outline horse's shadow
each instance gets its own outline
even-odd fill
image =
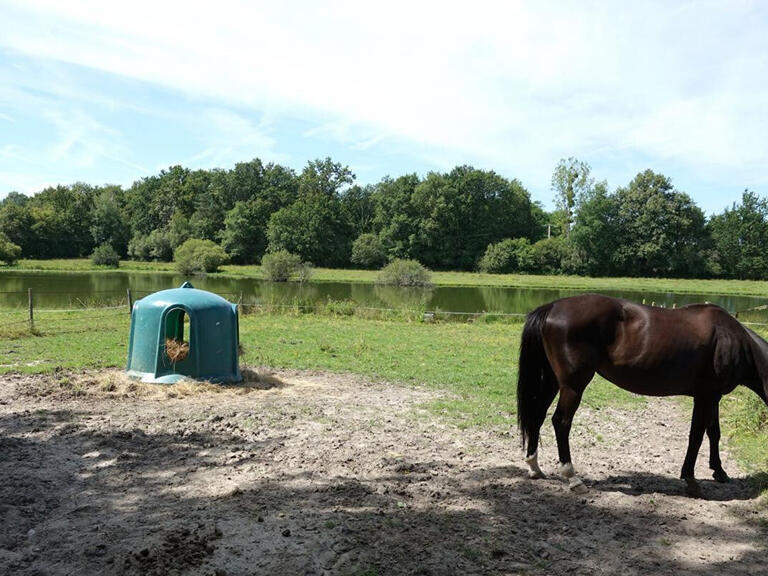
[[[655,494],[662,494],[670,496],[685,496],[685,484],[683,480],[669,475],[663,475],[648,473],[632,473],[630,474],[610,476],[599,480],[587,481],[588,486],[595,490],[603,492],[620,492],[624,494],[633,496]],[[727,483],[718,483],[711,479],[703,478],[698,479],[705,500],[720,501],[750,500],[756,498],[760,493],[768,488],[768,473],[762,472],[741,477],[733,478]]]

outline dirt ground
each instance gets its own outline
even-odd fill
[[[734,479],[729,485],[714,484],[706,465],[708,450],[702,447],[697,468],[706,500],[687,499],[678,476],[687,438],[688,417],[673,399],[651,400],[646,410],[579,410],[572,434],[575,467],[589,488],[587,495],[569,493],[566,482],[556,476],[556,448],[547,422],[540,461],[549,478],[529,481],[512,420],[510,430],[459,429],[425,412],[422,406],[439,395],[434,391],[332,374],[285,372],[262,378],[262,383],[218,391],[212,387],[181,392],[150,387],[127,391],[87,376],[0,376],[0,574],[38,575],[71,574],[315,575],[484,574],[768,574],[768,514],[747,475],[724,453],[724,465]]]

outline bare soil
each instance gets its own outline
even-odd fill
[[[336,374],[280,372],[248,386],[182,388],[120,385],[117,372],[104,379],[97,375],[0,376],[0,574],[39,575],[76,574],[158,574],[226,575],[267,574],[431,575],[454,574],[768,574],[768,514],[749,477],[724,453],[724,465],[735,480],[725,485],[711,481],[705,445],[696,468],[706,499],[687,499],[678,476],[686,444],[689,417],[673,399],[651,400],[646,409],[578,411],[572,434],[575,467],[589,488],[587,495],[574,495],[556,473],[556,449],[548,423],[539,459],[549,478],[529,481],[512,420],[508,430],[460,429],[424,410],[424,404],[440,396],[434,391]]]

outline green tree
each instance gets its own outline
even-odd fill
[[[108,243],[118,255],[126,255],[128,243],[131,237],[130,226],[123,212],[121,201],[122,189],[117,186],[106,186],[94,198],[91,219],[91,226],[90,231],[95,245],[99,246],[103,244]]]
[[[707,238],[704,215],[687,194],[676,191],[668,177],[648,170],[638,174],[626,188],[620,188],[615,192],[616,210],[614,259],[619,273],[635,276],[658,276],[670,275],[689,276],[703,273],[705,269],[704,253],[707,245]]]
[[[723,275],[734,278],[751,279],[763,279],[768,278],[768,208],[768,201],[745,189],[740,205],[735,203],[721,214],[713,216],[708,224],[713,240],[716,262]]]
[[[363,187],[355,185],[348,188],[341,196],[340,200],[343,215],[356,236],[372,232],[375,213],[375,202],[374,200],[375,186],[367,186]]]
[[[420,216],[412,201],[413,195],[421,181],[416,174],[409,174],[393,179],[387,177],[383,178],[375,187],[372,197],[374,205],[373,230],[379,234],[389,259],[406,259],[411,258],[414,247],[414,242],[420,226]]]
[[[190,238],[192,231],[188,218],[180,211],[175,211],[169,222],[167,232],[169,242],[172,249],[174,250]]]
[[[275,212],[270,218],[267,231],[269,252],[284,250],[300,256],[305,261],[310,261],[317,265],[334,266],[344,265],[348,262],[351,243],[352,230],[343,216],[340,199],[343,187],[354,182],[354,177],[347,167],[334,163],[328,158],[309,162],[299,178],[298,198],[294,203]]]
[[[9,241],[20,247],[22,251],[22,256],[26,258],[37,257],[36,250],[36,238],[34,237],[33,226],[35,219],[31,208],[28,202],[15,202],[4,202],[0,208],[0,233],[5,234]]]
[[[416,212],[421,218],[412,248],[412,254],[429,267],[473,269],[489,243],[496,242],[508,237],[534,237],[536,225],[528,192],[515,180],[509,181],[490,171],[477,170],[468,166],[459,166],[447,174],[430,173],[414,192],[412,202]]]
[[[221,235],[221,244],[230,257],[232,262],[244,264],[252,263],[261,258],[266,248],[266,232],[264,222],[264,207],[262,202],[258,200],[238,201],[232,209],[227,213],[224,223],[224,229]]]
[[[553,173],[550,186],[555,193],[555,202],[562,216],[563,235],[567,238],[569,237],[576,207],[581,200],[590,190],[592,186],[592,180],[590,176],[591,169],[589,165],[572,157],[560,160]]]
[[[0,261],[4,262],[9,266],[13,266],[21,255],[22,251],[20,246],[10,241],[4,233],[0,232]]]
[[[586,273],[595,276],[616,274],[617,270],[617,264],[614,257],[617,239],[621,231],[618,224],[617,203],[616,198],[609,193],[607,182],[600,182],[591,190],[585,194],[576,211],[574,225],[570,238],[582,257]]]
[[[382,242],[378,235],[370,233],[363,233],[352,243],[351,262],[366,268],[374,268],[382,265],[387,260],[386,253]]]

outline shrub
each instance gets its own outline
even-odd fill
[[[212,241],[199,239],[189,239],[179,246],[174,253],[174,258],[177,268],[181,273],[186,274],[205,272],[216,272],[221,264],[227,261],[227,254],[221,247]]]
[[[554,237],[541,240],[532,245],[532,255],[536,273],[548,275],[559,274],[582,274],[586,272],[585,259],[576,246],[569,240],[562,237]]]
[[[415,260],[402,259],[398,259],[393,261],[381,270],[376,281],[381,284],[389,284],[401,286],[431,286],[431,273],[422,264]]]
[[[21,255],[22,250],[21,247],[11,241],[4,233],[0,232],[0,260],[5,262],[8,266],[13,266]]]
[[[294,274],[302,282],[308,280],[312,273],[312,265],[309,263],[303,263],[300,257],[285,250],[265,254],[262,259],[261,266],[266,278],[271,281],[280,282],[288,281]]]
[[[478,268],[481,272],[494,273],[528,272],[532,270],[534,265],[533,252],[530,242],[524,238],[518,238],[514,239],[506,239],[494,244],[489,245],[479,263]]]
[[[351,262],[362,266],[366,268],[373,268],[382,265],[386,260],[386,253],[383,245],[378,235],[370,233],[366,233],[360,235],[352,244]]]
[[[115,268],[119,267],[119,256],[112,246],[108,243],[104,243],[95,248],[91,256],[91,260],[95,265],[104,266]]]
[[[173,259],[174,253],[169,234],[166,230],[155,229],[149,234],[145,236],[138,234],[133,237],[129,243],[128,248],[128,255],[135,260],[149,261],[147,260],[164,261],[168,262]]]

